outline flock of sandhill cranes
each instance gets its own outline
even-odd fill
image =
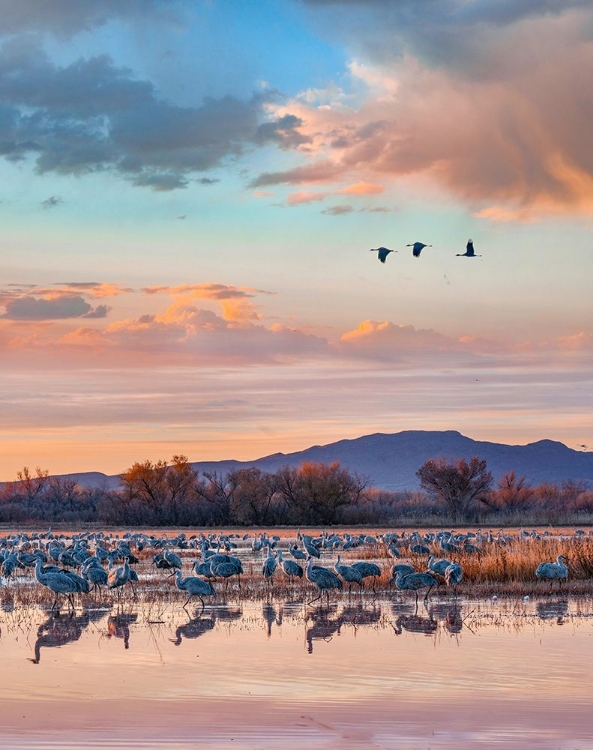
[[[74,611],[74,594],[87,594],[103,586],[120,594],[126,583],[133,588],[139,577],[132,565],[140,561],[137,555],[146,549],[156,551],[151,561],[157,570],[165,570],[175,577],[175,584],[186,596],[184,607],[195,597],[205,606],[204,598],[215,596],[214,581],[226,580],[237,576],[240,589],[244,563],[237,553],[242,540],[242,552],[249,554],[247,544],[251,539],[251,553],[265,555],[261,567],[262,578],[271,589],[276,571],[280,569],[291,582],[305,578],[317,589],[317,596],[306,603],[312,603],[347,585],[350,593],[354,584],[362,591],[366,579],[371,579],[374,593],[376,582],[383,572],[377,563],[367,560],[346,563],[342,556],[345,551],[360,547],[366,554],[383,544],[389,556],[396,558],[389,581],[397,590],[414,592],[417,604],[419,592],[424,591],[426,602],[432,590],[442,582],[457,594],[457,587],[463,578],[463,567],[452,559],[436,559],[433,552],[477,554],[486,543],[497,543],[490,532],[490,538],[470,532],[464,534],[445,531],[433,533],[386,533],[378,536],[329,533],[325,532],[316,537],[299,533],[282,551],[280,537],[263,533],[243,536],[228,534],[194,535],[188,539],[185,534],[170,538],[138,533],[109,538],[104,533],[75,535],[58,539],[51,533],[28,536],[24,534],[0,539],[0,572],[5,580],[17,569],[34,568],[36,580],[55,594],[52,610],[62,595]],[[537,579],[561,582],[568,579],[567,559],[560,554],[555,562],[542,562],[535,571]],[[425,570],[416,570],[411,564],[397,561],[405,547],[411,555],[428,555]],[[194,575],[184,577],[182,571],[184,559],[171,548],[194,551],[200,557],[192,563]],[[333,568],[319,564],[322,551],[326,555],[338,552]],[[307,560],[305,567],[298,563]]]
[[[390,253],[399,251],[380,246],[382,247],[372,249],[369,251],[378,253],[378,258],[381,263],[385,263],[387,258]],[[457,253],[455,257],[466,257],[473,258],[482,256],[476,255],[472,239],[470,238],[467,243],[465,253]],[[421,251],[426,247],[431,247],[433,246],[420,242],[416,242],[406,245],[406,247],[412,247],[412,255],[417,258],[420,257]]]

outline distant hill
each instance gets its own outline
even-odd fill
[[[426,460],[441,456],[447,459],[479,457],[485,459],[495,479],[512,469],[519,475],[525,475],[530,483],[552,482],[557,483],[567,480],[584,480],[593,486],[593,452],[586,453],[573,450],[562,443],[550,440],[542,440],[522,446],[472,440],[456,431],[404,431],[392,434],[378,433],[350,440],[343,440],[323,446],[314,446],[302,451],[286,454],[278,453],[251,461],[228,460],[213,462],[194,462],[191,466],[200,471],[225,473],[240,468],[256,467],[264,471],[273,472],[286,465],[297,466],[306,461],[329,463],[336,461],[350,470],[369,477],[374,487],[393,491],[414,490],[419,487],[416,471]],[[98,486],[115,487],[119,484],[117,476],[108,476],[95,471],[90,473],[68,475],[84,486]]]

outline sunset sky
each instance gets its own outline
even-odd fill
[[[456,429],[473,438],[522,444],[547,437],[576,446],[593,446],[593,252],[593,6],[587,0],[170,0],[0,0],[0,480],[12,479],[25,464],[55,473],[95,470],[118,473],[135,461],[185,453],[192,460],[257,457],[371,433],[418,429]],[[383,245],[397,251],[382,265],[368,249]],[[458,258],[470,236],[482,258]],[[418,240],[431,245],[415,259],[406,245]]]

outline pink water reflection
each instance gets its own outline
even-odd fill
[[[123,611],[77,611],[76,615],[53,617],[44,611],[6,612],[1,615],[0,746],[4,748],[83,747],[167,747],[312,748],[365,747],[388,748],[532,748],[571,750],[593,748],[593,694],[588,657],[593,635],[592,605],[551,599],[533,603],[435,603],[417,611],[407,602],[357,600],[346,604],[316,609],[280,602],[238,602],[207,608],[191,617],[177,607]]]

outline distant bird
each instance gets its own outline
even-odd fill
[[[338,576],[331,570],[321,566],[313,566],[312,558],[310,555],[306,571],[307,578],[319,589],[319,595],[307,603],[311,604],[321,598],[324,591],[325,591],[329,604],[329,590],[334,588],[338,589],[342,589],[342,582]]]
[[[369,250],[372,252],[378,252],[378,258],[381,263],[385,263],[389,253],[398,252],[382,246],[381,247]]]
[[[400,571],[395,580],[396,587],[400,590],[410,590],[415,592],[416,600],[416,605],[418,602],[418,591],[424,588],[428,589],[424,598],[425,603],[426,602],[433,587],[437,586],[438,582],[435,576],[430,573],[414,573],[406,576]]]
[[[554,580],[558,580],[560,586],[562,580],[568,580],[568,568],[566,564],[567,560],[564,556],[560,555],[559,554],[555,563],[550,562],[542,563],[538,566],[535,572],[536,577],[545,580],[550,580],[551,583]]]
[[[462,254],[456,254],[456,257],[481,257],[481,255],[476,255],[475,252],[472,239],[469,239],[466,246],[466,252]]]
[[[412,252],[414,257],[420,257],[421,252],[423,248],[428,247],[432,247],[432,245],[428,245],[420,242],[414,242],[416,243],[406,245],[406,247],[411,247],[413,248]]]
[[[175,580],[177,588],[186,592],[189,596],[182,606],[185,608],[193,596],[198,597],[202,604],[202,611],[205,606],[203,596],[215,596],[215,590],[210,582],[198,577],[190,577],[182,578],[181,570],[177,569],[175,572]]]

